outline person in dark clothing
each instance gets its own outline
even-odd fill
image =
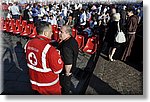
[[[34,23],[38,22],[38,16],[39,12],[37,7],[36,6],[38,5],[34,4],[33,3],[32,13],[33,21]]]
[[[23,20],[25,20],[29,21],[29,13],[30,11],[29,10],[30,6],[28,4],[27,6],[23,12]]]
[[[79,9],[75,10],[74,10],[73,14],[73,18],[75,26],[75,29],[78,25],[80,16],[81,12],[80,13]]]
[[[58,21],[57,20],[58,27],[63,27],[61,26],[65,25],[65,21],[60,14]]]
[[[113,57],[114,53],[115,55],[116,49],[120,47],[120,44],[116,42],[115,43],[115,39],[118,29],[118,25],[120,18],[120,14],[118,13],[114,13],[116,14],[113,14],[112,18],[112,22],[110,22],[107,34],[106,35],[105,41],[108,42],[109,52],[109,60],[111,61],[115,61]]]
[[[99,19],[98,26],[96,28],[96,34],[98,34],[100,39],[100,43],[103,43],[103,39],[105,34],[105,26],[104,26],[102,21],[100,20]]]
[[[49,10],[51,10],[53,6],[50,2],[49,6]]]
[[[123,6],[123,9],[120,11],[121,17],[120,23],[123,25],[121,27],[124,32],[126,28],[125,24],[126,26],[126,6]]]
[[[130,7],[130,8],[127,9],[127,13],[128,17],[127,22],[127,28],[126,26],[127,30],[126,39],[127,39],[126,43],[126,47],[121,60],[125,61],[129,61],[129,59],[133,45],[134,44],[135,36],[138,25],[138,16],[136,15],[134,15],[133,11],[134,13],[134,9]]]
[[[59,47],[60,53],[62,57],[62,59],[64,62],[64,70],[61,77],[62,77],[61,80],[62,78],[61,82],[62,80],[62,87],[63,91],[62,89],[63,93],[61,94],[73,94],[71,90],[71,80],[72,74],[76,67],[76,64],[78,53],[79,50],[77,41],[73,38],[71,34],[72,32],[72,31],[71,27],[66,25],[67,26],[62,26],[61,30],[62,34],[61,32],[61,37],[60,37],[62,41]]]

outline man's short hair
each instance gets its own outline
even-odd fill
[[[38,34],[41,35],[42,35],[45,30],[49,29],[53,30],[52,29],[49,24],[50,23],[44,22],[38,22],[36,25],[36,29]]]
[[[68,25],[66,25],[62,26],[66,28],[66,33],[69,33],[72,37],[72,28]]]
[[[133,12],[133,14],[135,10],[134,9],[132,6],[129,6],[126,10],[126,11],[131,12]]]

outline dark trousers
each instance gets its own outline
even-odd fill
[[[39,22],[38,21],[38,16],[34,16],[36,17],[33,17],[33,23]]]
[[[68,76],[67,76],[64,74],[60,74],[60,83],[62,87],[62,94],[67,95],[68,95],[72,94],[71,87],[71,79],[72,75]]]
[[[18,15],[12,15],[12,18],[15,19],[19,19],[21,17]]]

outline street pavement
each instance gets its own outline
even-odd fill
[[[143,93],[143,72],[140,70],[144,68],[141,67],[143,66],[138,66],[130,64],[130,65],[118,60],[114,62],[112,62],[108,61],[106,56],[103,54],[101,54],[98,60],[94,71],[92,75],[87,89],[85,93],[85,94],[92,95],[112,95],[116,94],[129,95],[142,95]],[[138,68],[139,70],[137,70]]]

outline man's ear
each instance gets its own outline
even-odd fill
[[[45,36],[47,36],[48,32],[44,31],[43,34]]]
[[[46,36],[50,35],[48,33],[50,32],[45,32],[46,34]]]

